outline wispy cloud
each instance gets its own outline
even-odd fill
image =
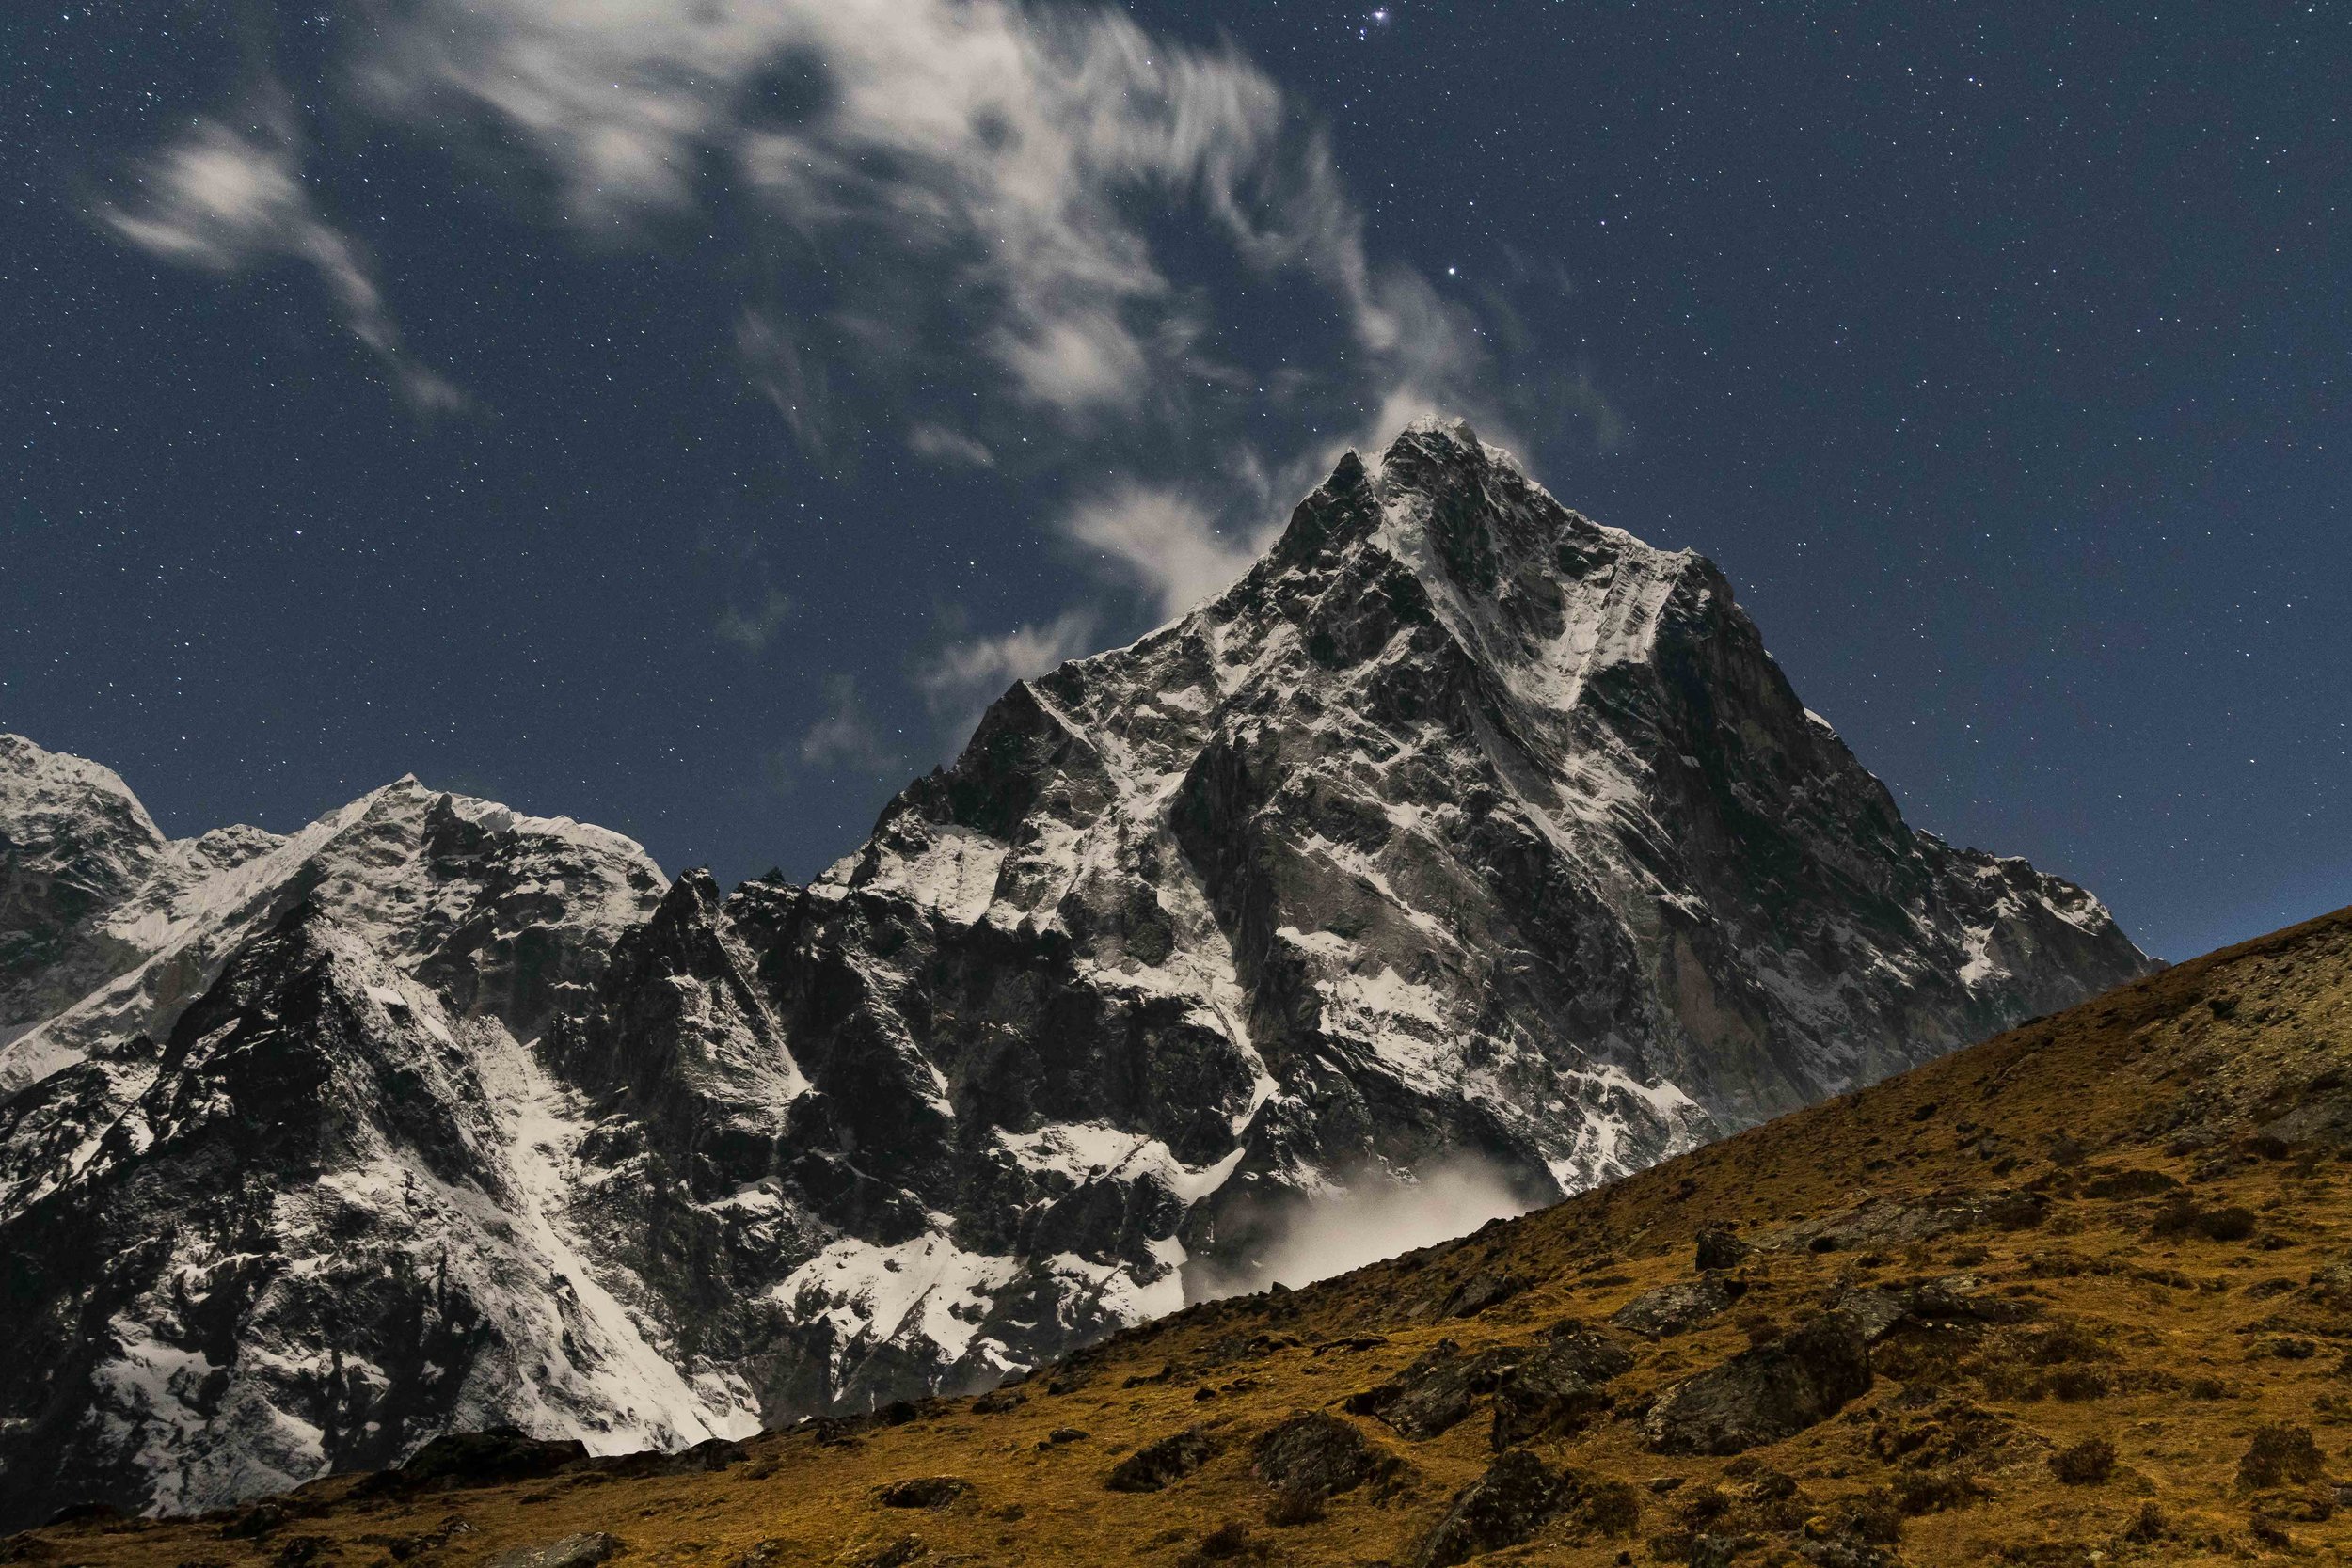
[[[1024,625],[1003,634],[957,641],[916,668],[915,681],[933,715],[946,721],[958,739],[968,734],[984,708],[1015,682],[1048,673],[1066,661],[1093,650],[1099,620],[1090,610],[1069,610],[1046,625]]]
[[[1343,446],[1373,447],[1418,413],[1461,413],[1508,445],[1582,420],[1605,450],[1626,428],[1581,366],[1566,372],[1529,334],[1507,292],[1565,288],[1557,261],[1512,257],[1490,288],[1376,262],[1328,137],[1265,71],[1231,44],[1203,47],[1151,34],[1116,6],[962,0],[409,0],[362,35],[323,90],[393,131],[473,142],[482,167],[519,158],[516,198],[596,247],[665,246],[688,218],[755,236],[725,277],[742,290],[728,346],[746,383],[767,398],[801,458],[831,479],[873,479],[900,456],[985,475],[1098,572],[1069,612],[909,669],[943,728],[969,714],[972,695],[1073,645],[1066,628],[1118,634],[1138,600],[1162,617],[1183,611],[1238,578]],[[458,393],[406,356],[363,251],[322,215],[287,114],[245,130],[208,121],[153,156],[141,195],[104,214],[123,239],[171,259],[227,272],[282,256],[307,261],[326,281],[343,319],[422,406],[447,406]],[[737,602],[716,623],[723,640],[756,652],[780,620]],[[1264,279],[1311,301],[1276,343],[1261,330]],[[857,752],[850,728],[819,726],[816,751],[833,762]]]
[[[1253,530],[1227,531],[1210,509],[1174,491],[1125,483],[1081,502],[1061,522],[1062,531],[1074,543],[1097,553],[1108,575],[1125,579],[1143,591],[1164,618],[1183,613],[1237,580],[1270,543],[1277,525],[1267,520]]]
[[[202,119],[139,166],[136,196],[100,208],[98,216],[118,237],[165,261],[222,273],[239,272],[272,261],[294,260],[310,265],[329,292],[348,330],[381,362],[402,394],[421,410],[442,411],[463,407],[468,400],[459,388],[404,352],[399,330],[360,247],[318,212],[303,182],[289,113],[271,108],[244,130],[216,119]]]
[[[796,606],[792,597],[771,587],[757,599],[748,604],[730,602],[715,620],[714,632],[722,641],[749,655],[763,652],[777,632],[792,618]]]
[[[970,436],[940,424],[918,421],[907,434],[907,445],[915,454],[934,462],[989,468],[995,467],[995,456],[989,447]]]
[[[1117,10],[1016,6],[998,0],[714,0],[692,7],[641,0],[583,7],[565,0],[426,0],[363,61],[357,75],[391,111],[425,118],[456,104],[493,110],[559,171],[569,204],[602,232],[695,202],[695,172],[711,150],[796,231],[852,244],[859,233],[930,280],[931,307],[909,345],[953,337],[953,351],[992,359],[1024,401],[1073,421],[1147,407],[1196,351],[1198,306],[1167,277],[1135,215],[1138,195],[1196,207],[1251,267],[1302,271],[1336,294],[1359,346],[1383,354],[1404,348],[1416,327],[1412,304],[1366,261],[1360,219],[1322,136],[1303,128],[1278,84],[1232,48],[1200,49],[1152,36]],[[834,281],[837,309],[894,321],[923,297],[872,270]],[[803,421],[811,406],[785,376],[780,405]]]
[[[836,675],[827,681],[828,705],[826,713],[803,734],[798,748],[799,760],[807,767],[831,771],[846,771],[887,777],[904,770],[905,760],[901,752],[883,738],[852,676]]]

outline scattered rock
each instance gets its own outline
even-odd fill
[[[909,1534],[896,1539],[857,1560],[856,1568],[899,1568],[927,1555],[929,1551],[928,1544],[919,1536]]]
[[[1573,1497],[1573,1487],[1531,1451],[1517,1448],[1499,1456],[1483,1476],[1458,1493],[1447,1513],[1423,1540],[1413,1560],[1416,1568],[1451,1568],[1475,1556],[1526,1542],[1545,1524],[1559,1514]]]
[[[994,1415],[1009,1413],[1026,1403],[1026,1395],[1019,1388],[1004,1387],[980,1396],[975,1400],[972,1408],[977,1415]]]
[[[262,1501],[237,1512],[220,1527],[220,1534],[227,1539],[256,1539],[280,1528],[290,1520],[292,1515],[283,1504],[276,1501]]]
[[[1439,1317],[1472,1318],[1489,1307],[1523,1292],[1532,1286],[1532,1281],[1516,1273],[1479,1271],[1465,1278],[1448,1296],[1440,1307]]]
[[[1408,1439],[1423,1442],[1443,1433],[1469,1416],[1476,1396],[1492,1391],[1502,1375],[1527,1354],[1522,1349],[1495,1349],[1466,1356],[1452,1340],[1443,1340],[1382,1385],[1348,1397],[1343,1405],[1350,1413],[1373,1415]]]
[[[790,1568],[814,1560],[815,1555],[802,1541],[768,1537],[728,1560],[725,1568]]]
[[[1399,1462],[1375,1446],[1351,1423],[1324,1412],[1298,1413],[1263,1434],[1253,1446],[1253,1471],[1261,1481],[1281,1489],[1326,1496],[1348,1491],[1396,1469]]]
[[[1667,1390],[1651,1408],[1644,1422],[1645,1440],[1655,1452],[1732,1454],[1793,1434],[1825,1418],[1872,1386],[1867,1347],[1852,1321],[1830,1312],[1767,1345],[1751,1349]]]
[[[1987,1210],[1982,1200],[1972,1195],[1938,1194],[1920,1201],[1907,1202],[1875,1197],[1849,1210],[1795,1226],[1768,1239],[1770,1244],[1781,1247],[1823,1251],[1884,1249],[1931,1238],[1972,1227],[1985,1220]]]
[[[411,1487],[437,1482],[451,1486],[476,1487],[545,1477],[588,1460],[584,1445],[577,1440],[537,1440],[510,1426],[479,1433],[450,1433],[430,1440],[396,1471],[397,1484]]]
[[[488,1558],[485,1568],[596,1568],[621,1550],[622,1543],[606,1532],[593,1532],[570,1535],[542,1546],[510,1549]]]
[[[1755,1247],[1726,1228],[1711,1227],[1698,1232],[1695,1252],[1695,1267],[1704,1272],[1718,1272],[1735,1268],[1754,1255]]]
[[[1215,1455],[1216,1445],[1202,1430],[1197,1427],[1166,1436],[1126,1456],[1111,1470],[1105,1484],[1110,1490],[1124,1492],[1154,1492],[1200,1469]]]
[[[1499,1451],[1539,1438],[1576,1431],[1611,1404],[1611,1399],[1578,1370],[1588,1363],[1583,1345],[1571,1341],[1551,1344],[1504,1373],[1495,1387],[1491,1444]]]
[[[970,1490],[970,1483],[962,1478],[950,1475],[902,1479],[881,1488],[876,1495],[881,1506],[908,1509],[935,1509],[946,1507]]]
[[[402,1562],[438,1550],[459,1536],[473,1533],[474,1527],[463,1517],[453,1514],[444,1518],[434,1530],[401,1534],[367,1533],[358,1537],[362,1544],[380,1546],[393,1562]]]
[[[1833,1301],[1834,1309],[1842,1313],[1852,1323],[1866,1343],[1874,1343],[1910,1314],[1912,1304],[1910,1291],[1874,1287],[1846,1290],[1836,1294]]]
[[[327,1538],[316,1535],[303,1534],[282,1539],[269,1560],[274,1568],[303,1568],[328,1555],[334,1544]]]
[[[1541,1354],[1565,1356],[1569,1370],[1592,1384],[1603,1384],[1632,1369],[1635,1357],[1621,1343],[1581,1322],[1570,1318],[1553,1326],[1547,1335],[1548,1349]]]
[[[1677,1282],[1639,1294],[1613,1313],[1610,1321],[1619,1327],[1654,1338],[1687,1332],[1724,1310],[1746,1291],[1744,1282],[1711,1275],[1693,1282]]]
[[[681,1450],[667,1452],[659,1449],[593,1460],[594,1467],[617,1476],[635,1478],[721,1472],[746,1460],[747,1454],[742,1443],[723,1438],[710,1438]]]
[[[1730,1568],[1736,1558],[1763,1544],[1757,1538],[1744,1535],[1700,1533],[1692,1537],[1686,1560],[1690,1568]]]

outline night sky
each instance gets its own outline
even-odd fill
[[[1134,637],[1230,578],[1344,444],[1371,445],[1418,411],[1462,412],[1580,511],[1722,563],[1796,686],[1926,829],[2084,880],[2148,949],[2175,959],[2352,900],[2352,8],[2321,6],[1321,5],[1022,8],[948,0],[446,0],[245,7],[134,2],[4,8],[0,102],[0,726],[116,767],[175,834],[243,819],[285,832],[399,774],[631,833],[666,867],[808,877],[857,843],[894,789],[951,753],[980,706],[1013,678]]]

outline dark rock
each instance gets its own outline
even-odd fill
[[[688,1475],[723,1471],[747,1459],[743,1444],[725,1438],[710,1438],[677,1451],[649,1450],[592,1460],[587,1462],[600,1471],[627,1478]]]
[[[1686,1560],[1689,1568],[1730,1568],[1737,1558],[1761,1544],[1758,1539],[1743,1535],[1699,1533],[1692,1537]]]
[[[439,1550],[457,1537],[473,1533],[475,1528],[462,1516],[449,1515],[433,1530],[393,1534],[370,1532],[360,1537],[361,1544],[379,1546],[393,1562],[403,1562]]]
[[[1396,1470],[1399,1462],[1375,1446],[1352,1423],[1320,1411],[1296,1414],[1263,1434],[1252,1447],[1253,1471],[1263,1482],[1286,1490],[1327,1495],[1343,1493]]]
[[[1349,1396],[1343,1404],[1350,1413],[1373,1415],[1410,1440],[1424,1441],[1438,1435],[1470,1416],[1475,1398],[1492,1391],[1503,1374],[1528,1354],[1523,1349],[1499,1348],[1465,1356],[1451,1339],[1441,1341],[1382,1385]]]
[[[1618,1326],[1652,1338],[1687,1332],[1724,1310],[1746,1291],[1744,1282],[1709,1275],[1697,1281],[1671,1283],[1639,1294],[1613,1314],[1611,1322]]]
[[[621,1550],[622,1543],[604,1531],[571,1535],[541,1546],[509,1549],[486,1559],[485,1568],[596,1568]]]
[[[1018,1388],[1001,1388],[980,1396],[975,1400],[972,1408],[976,1414],[988,1415],[1007,1414],[1026,1403],[1026,1395]]]
[[[725,1568],[793,1568],[817,1560],[817,1555],[801,1541],[780,1538],[766,1538],[728,1560]]]
[[[1874,1343],[1910,1314],[1912,1304],[1911,1293],[1905,1291],[1881,1288],[1865,1288],[1841,1291],[1834,1298],[1833,1307],[1848,1318],[1866,1343]]]
[[[1459,1283],[1439,1307],[1439,1316],[1452,1318],[1470,1318],[1523,1292],[1531,1287],[1532,1281],[1516,1273],[1481,1270],[1473,1273]]]
[[[1584,1376],[1580,1369],[1591,1364],[1582,1344],[1569,1342],[1549,1344],[1506,1371],[1496,1384],[1493,1400],[1492,1445],[1498,1451],[1542,1438],[1576,1431],[1611,1405],[1610,1398]]]
[[[1754,1255],[1755,1248],[1728,1229],[1711,1227],[1699,1231],[1695,1250],[1695,1265],[1700,1271],[1714,1272],[1735,1268]]]
[[[1732,1455],[1790,1435],[1822,1420],[1871,1386],[1867,1346],[1853,1322],[1832,1312],[1774,1341],[1743,1353],[1663,1392],[1644,1420],[1644,1436],[1654,1452]]]
[[[1899,1568],[1899,1560],[1886,1550],[1864,1542],[1846,1540],[1803,1541],[1797,1546],[1798,1554],[1813,1568]]]
[[[429,1441],[399,1467],[398,1480],[407,1486],[437,1482],[473,1488],[545,1477],[587,1461],[585,1446],[578,1440],[547,1440],[532,1438],[514,1427],[477,1433],[453,1433]]]
[[[293,1517],[284,1504],[274,1501],[263,1501],[239,1511],[220,1526],[221,1536],[230,1539],[256,1539],[280,1528]]]
[[[1459,1492],[1445,1515],[1423,1540],[1412,1559],[1415,1568],[1451,1568],[1479,1555],[1523,1543],[1572,1503],[1575,1489],[1530,1450],[1519,1449],[1500,1454],[1481,1478]]]
[[[1191,1428],[1151,1443],[1125,1457],[1115,1465],[1104,1483],[1110,1490],[1124,1492],[1155,1492],[1200,1469],[1216,1452],[1215,1442],[1200,1428]]]
[[[883,1486],[876,1493],[877,1500],[884,1507],[910,1509],[934,1509],[946,1507],[970,1491],[970,1483],[962,1478],[949,1475],[903,1479]]]
[[[910,1534],[896,1539],[855,1560],[855,1568],[900,1568],[927,1555],[930,1547],[921,1537]]]
[[[1633,1354],[1615,1339],[1572,1318],[1554,1325],[1548,1333],[1545,1354],[1562,1357],[1566,1368],[1591,1384],[1604,1384],[1630,1370],[1634,1363]]]

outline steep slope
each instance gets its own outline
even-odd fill
[[[1916,833],[1822,721],[1804,709],[1713,566],[1583,520],[1456,423],[1410,427],[1371,468],[1351,454],[1299,509],[1272,553],[1229,593],[1137,643],[1019,685],[988,713],[961,758],[901,794],[866,845],[806,890],[755,882],[723,904],[706,885],[681,881],[639,959],[615,964],[599,1008],[559,1034],[569,1072],[634,1121],[632,1148],[703,1202],[780,1202],[771,1243],[742,1248],[727,1214],[673,1212],[673,1253],[715,1261],[659,1279],[677,1308],[750,1345],[787,1302],[802,1365],[773,1360],[774,1410],[988,1384],[1009,1368],[1184,1299],[1185,1275],[1250,1278],[1300,1202],[1470,1158],[1532,1204],[1552,1199],[2093,993],[2147,967],[2095,898],[2054,878]],[[702,1039],[674,1041],[665,1021],[688,1014]]]
[[[399,782],[284,839],[245,828],[170,844],[111,772],[13,740],[0,750],[1,870],[0,1332],[28,1353],[0,1382],[0,1521],[88,1497],[199,1508],[327,1469],[385,1464],[451,1427],[512,1422],[608,1453],[972,1388],[1265,1271],[1308,1208],[1342,1193],[1392,1193],[1473,1166],[1489,1212],[1549,1201],[2090,993],[2147,967],[2092,896],[2056,879],[1915,833],[1823,722],[1803,710],[1714,568],[1577,517],[1458,424],[1413,426],[1370,467],[1350,454],[1241,584],[1143,641],[1013,688],[957,760],[894,800],[869,843],[810,887],[664,878],[626,838]]]
[[[1297,1564],[1609,1563],[1939,1565],[2337,1560],[2352,1552],[2345,1425],[2352,1422],[2352,909],[2169,971],[1821,1106],[1795,1113],[1536,1213],[1313,1287],[1190,1307],[978,1400],[935,1400],[851,1421],[818,1420],[668,1469],[549,1449],[433,1450],[405,1474],[319,1481],[272,1504],[185,1522],[81,1521],[11,1542],[14,1560],[93,1564],[471,1562],[563,1543],[564,1560],[683,1564]]]

